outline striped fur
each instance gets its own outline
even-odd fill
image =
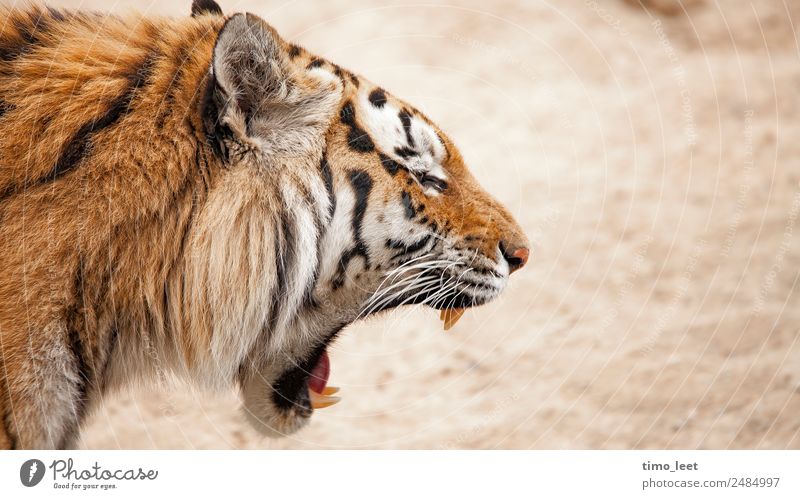
[[[190,19],[124,17],[46,9],[0,10],[0,257],[0,448],[62,448],[74,445],[84,416],[114,387],[173,374],[217,390],[241,386],[247,418],[267,434],[286,434],[303,426],[311,415],[306,384],[309,372],[340,329],[359,317],[407,303],[425,303],[438,308],[477,305],[499,295],[511,270],[501,250],[504,246],[523,247],[528,243],[511,216],[476,184],[450,140],[422,114],[363,79],[284,40],[262,20],[249,14],[224,18],[215,2],[195,1]],[[417,279],[387,290],[401,271]]]

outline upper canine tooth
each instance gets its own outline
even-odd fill
[[[446,331],[452,328],[458,321],[464,313],[465,309],[461,308],[455,308],[451,309],[446,309],[441,311],[440,319],[444,321],[444,330]]]

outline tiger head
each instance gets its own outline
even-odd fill
[[[213,54],[210,88],[206,105],[207,127],[217,153],[224,158],[233,178],[238,170],[248,181],[232,181],[226,196],[241,196],[241,188],[274,189],[275,264],[264,271],[274,275],[282,292],[270,299],[266,337],[254,345],[239,371],[247,415],[257,428],[269,434],[288,434],[305,425],[314,410],[337,401],[334,388],[326,386],[330,368],[326,348],[340,330],[355,320],[404,305],[423,304],[440,310],[448,328],[465,308],[481,305],[501,295],[511,273],[527,263],[530,245],[513,215],[479,185],[452,141],[421,112],[365,79],[281,39],[274,29],[252,14],[230,16],[219,32]]]

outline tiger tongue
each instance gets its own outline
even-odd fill
[[[310,406],[314,409],[321,409],[335,404],[340,401],[339,397],[332,396],[340,390],[336,387],[326,386],[327,384],[330,372],[330,363],[328,355],[326,351],[324,351],[311,372],[307,384],[309,391]]]
[[[445,331],[451,329],[458,321],[464,313],[465,309],[461,308],[454,308],[450,309],[443,309],[440,314],[440,318],[444,323],[443,327]]]
[[[322,394],[327,384],[330,373],[330,363],[327,351],[324,351],[311,372],[308,381],[308,385],[309,389],[317,393]]]

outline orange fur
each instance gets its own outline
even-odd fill
[[[410,168],[388,174],[377,150],[353,149],[352,126],[366,117],[359,109],[349,125],[335,115],[343,103],[356,102],[373,84],[280,39],[273,29],[253,16],[239,18],[233,28],[274,40],[270,70],[281,75],[268,97],[285,99],[257,122],[233,107],[247,104],[240,94],[226,102],[223,120],[236,139],[230,143],[235,162],[212,149],[205,112],[215,83],[210,72],[225,19],[214,14],[182,19],[102,16],[34,8],[25,11],[0,9],[0,210],[0,418],[0,447],[65,447],[73,444],[84,414],[111,386],[172,372],[219,387],[238,377],[248,397],[264,395],[248,403],[271,416],[275,405],[264,398],[282,370],[317,351],[333,338],[330,323],[340,328],[353,319],[382,278],[363,252],[364,271],[349,268],[336,239],[322,229],[336,222],[355,232],[362,222],[374,225],[405,193],[431,226],[492,263],[504,243],[518,249],[527,246],[524,234],[505,208],[490,197],[472,177],[457,149],[429,119],[394,97],[387,98],[436,131],[446,153],[441,166],[448,176],[448,189],[437,196],[426,195]],[[362,201],[379,207],[358,219],[328,203],[320,168],[328,161],[332,165],[331,182],[338,192],[355,189],[354,178],[370,181]],[[296,274],[290,310],[282,318],[296,329],[266,316],[280,289],[280,249],[310,266]],[[286,432],[301,427],[311,410],[305,406],[273,417]],[[363,236],[367,243],[385,251],[394,235],[388,222]],[[356,283],[337,295],[336,273]],[[220,64],[222,81],[243,78]],[[280,114],[289,102],[305,111]],[[293,221],[281,231],[272,231],[284,217]],[[311,276],[318,278],[310,291],[300,287]],[[338,254],[322,255],[322,239]],[[252,63],[233,50],[234,63]],[[249,137],[260,125],[265,135]],[[317,67],[330,77],[313,76]]]
[[[133,328],[155,345],[170,341],[160,325],[165,320],[184,321],[180,311],[166,307],[164,290],[159,287],[181,256],[183,238],[175,236],[186,233],[193,205],[204,197],[214,169],[197,144],[204,140],[198,104],[215,37],[222,20],[210,17],[178,21],[159,19],[125,19],[70,13],[61,21],[45,9],[0,12],[4,20],[0,41],[3,47],[17,47],[25,29],[38,39],[23,55],[0,63],[0,95],[7,110],[0,119],[4,139],[0,145],[0,298],[0,338],[6,373],[23,372],[26,364],[53,360],[36,358],[35,351],[46,351],[56,338],[44,336],[43,330],[60,321],[81,337],[70,339],[65,328],[49,331],[64,343],[81,341],[96,383],[110,356],[110,337],[119,327]],[[148,69],[148,84],[134,91],[113,126],[99,127],[84,144],[93,152],[78,159],[79,165],[51,182],[52,168],[86,123],[103,117],[112,102],[129,89],[133,71]],[[24,427],[25,406],[37,395],[9,379],[0,386],[6,418],[12,408],[19,427]],[[190,356],[203,345],[183,338],[181,351]],[[35,442],[35,437],[22,434],[20,446]],[[88,390],[99,391],[104,387],[93,385]]]

